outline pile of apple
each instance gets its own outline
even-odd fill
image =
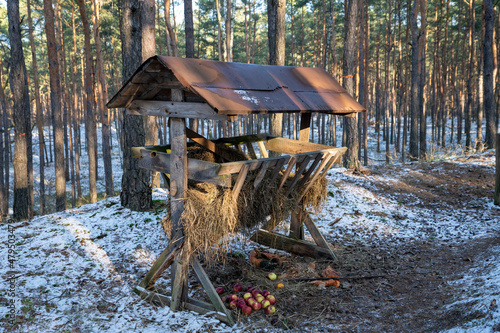
[[[229,295],[225,299],[230,309],[241,309],[242,313],[248,315],[263,308],[266,314],[271,315],[275,313],[276,309],[274,305],[276,301],[275,297],[271,295],[269,291],[265,290],[262,291],[252,286],[247,286],[241,298],[238,293],[242,294],[243,288],[241,284],[237,283],[233,287],[234,294]],[[216,290],[218,294],[222,296],[225,291],[223,287],[218,287]]]

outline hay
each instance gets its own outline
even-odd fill
[[[212,184],[189,181],[184,204],[184,211],[181,217],[183,222],[185,238],[185,251],[201,253],[209,264],[223,258],[227,252],[232,235],[238,231],[249,234],[266,222],[272,227],[284,220],[301,204],[319,210],[326,197],[326,189],[327,181],[323,176],[316,180],[305,195],[301,203],[298,202],[299,188],[287,196],[284,189],[278,190],[279,178],[272,183],[266,178],[261,182],[258,188],[254,190],[254,181],[259,171],[249,172],[237,200],[233,199],[233,190]],[[191,149],[189,155],[211,161],[217,160],[213,154],[203,149]],[[170,236],[171,228],[170,212],[162,221],[163,228]],[[236,156],[242,152],[234,150]],[[234,175],[233,183],[238,175]],[[166,206],[170,209],[170,203]]]

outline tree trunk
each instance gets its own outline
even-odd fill
[[[418,58],[419,66],[419,73],[418,102],[420,121],[420,140],[419,155],[420,159],[425,159],[427,152],[427,140],[426,136],[427,132],[426,109],[425,89],[426,81],[426,55],[427,33],[427,0],[420,0],[421,26],[418,40],[419,46],[418,45],[419,59]]]
[[[98,104],[100,111],[102,126],[102,151],[104,164],[106,196],[110,197],[114,195],[114,189],[112,168],[110,144],[109,112],[105,105],[108,99],[106,77],[104,69],[104,64],[99,27],[100,22],[99,7],[96,0],[92,0],[93,9],[94,13],[93,18],[93,25],[96,54],[96,68],[97,78],[96,83],[98,95]]]
[[[469,24],[469,62],[467,78],[467,101],[464,114],[465,118],[466,147],[466,149],[471,149],[471,112],[473,104],[473,83],[474,77],[473,73],[474,69],[474,35],[475,31],[474,27],[475,19],[475,0],[470,0],[469,5],[469,13],[470,17]]]
[[[9,174],[10,148],[10,140],[9,117],[9,113],[7,107],[6,98],[3,85],[1,82],[4,82],[3,77],[3,73],[2,58],[0,58],[0,103],[3,110],[2,120],[4,132],[3,133],[4,141],[3,139],[4,144],[3,157],[4,164],[2,165],[6,168],[1,170],[1,172],[4,172],[4,189],[3,198],[4,200],[0,203],[3,207],[3,211],[6,217],[8,215],[9,193],[10,176]]]
[[[32,58],[32,63],[34,83],[35,104],[36,110],[36,122],[38,130],[39,150],[39,156],[40,190],[39,195],[40,203],[39,214],[43,215],[46,209],[45,198],[45,176],[44,169],[45,171],[44,140],[44,135],[43,116],[40,98],[40,87],[36,52],[33,29],[33,24],[31,16],[31,1],[27,0],[27,9],[29,32],[30,45]]]
[[[1,131],[0,132],[0,221],[2,221],[4,216],[8,216],[8,200],[6,197],[8,190],[9,184],[5,180],[4,174],[8,173],[9,167],[9,161],[5,159],[5,153],[8,149],[8,141],[4,140],[4,135],[8,130],[3,121],[7,112],[4,93],[3,91],[2,68],[2,59],[0,56],[0,122],[1,120],[0,127]]]
[[[57,48],[54,25],[54,13],[51,0],[44,0],[45,27],[47,38],[47,46],[49,62],[50,86],[50,101],[51,109],[54,119],[53,125],[54,139],[55,170],[56,176],[56,211],[62,211],[66,209],[65,167],[64,158],[64,143],[62,118],[61,95],[60,75],[57,52]]]
[[[184,0],[185,31],[186,49],[186,58],[194,58],[194,34],[193,17],[193,13],[192,0]]]
[[[85,82],[86,104],[86,125],[85,127],[86,131],[87,148],[89,163],[89,178],[90,202],[93,203],[97,201],[97,191],[96,186],[97,172],[96,149],[95,151],[96,134],[95,129],[96,127],[94,113],[94,104],[93,75],[93,67],[92,52],[90,40],[90,29],[85,7],[85,4],[83,0],[78,0],[79,8],[84,32],[85,42]]]
[[[495,106],[493,82],[493,59],[494,55],[492,46],[493,42],[494,16],[494,9],[492,0],[483,0],[484,12],[484,18],[485,30],[483,46],[483,54],[484,67],[483,72],[484,78],[483,82],[484,94],[484,111],[486,119],[486,132],[485,143],[487,148],[495,148],[495,137],[496,133],[495,114]]]
[[[285,66],[285,22],[286,0],[268,0],[268,24],[269,30],[268,34],[269,38],[269,64],[272,65]],[[282,136],[282,129],[283,113],[274,113],[271,115],[270,134],[276,136]],[[275,154],[271,154],[272,156],[276,156]]]
[[[355,32],[357,23],[358,5],[358,0],[348,0],[348,5],[346,14],[344,27],[345,31],[344,56],[343,59],[343,85],[347,92],[352,96],[354,96],[354,82],[355,68],[354,64],[355,58],[355,48],[356,44],[355,37]],[[357,169],[361,166],[359,164],[358,153],[359,147],[358,142],[357,119],[357,115],[354,117],[344,117],[344,130],[346,134],[346,145],[348,149],[344,155],[344,159],[343,163],[344,167],[351,169]]]
[[[231,1],[232,0],[227,0],[226,5],[226,51],[227,55],[226,59],[229,63],[233,61],[232,45],[233,41],[232,33],[232,29],[231,25],[232,17],[231,8],[232,10]]]
[[[222,22],[220,10],[221,3],[220,5],[220,0],[216,0],[215,3],[216,7],[217,25],[217,37],[218,53],[219,61],[224,61],[223,41],[222,30]]]
[[[418,142],[418,115],[419,111],[418,98],[418,83],[419,79],[418,70],[418,35],[419,33],[417,24],[418,6],[418,0],[414,0],[413,8],[411,14],[411,22],[412,48],[411,64],[412,62],[411,77],[411,115],[410,138],[410,147],[409,154],[411,160],[415,160],[419,157]]]
[[[76,189],[77,203],[81,205],[82,197],[80,170],[80,121],[78,101],[77,80],[78,75],[77,62],[77,40],[75,20],[74,9],[74,3],[72,3],[72,20],[73,42],[73,51],[72,64],[73,68],[72,73],[72,93],[73,99],[72,103],[73,117],[73,130],[74,146],[75,168],[75,175]]]
[[[172,54],[172,55],[177,57],[179,56],[178,51],[178,46],[177,41],[176,34],[173,28],[172,27],[170,20],[170,4],[171,4],[170,0],[166,0],[165,3],[165,11],[164,9],[165,16],[165,20],[167,32],[169,39],[170,47]]]
[[[150,174],[146,169],[139,168],[137,159],[133,158],[131,154],[131,148],[135,146],[144,146],[146,142],[143,117],[138,116],[124,115],[122,133],[124,141],[123,166],[124,170],[122,178],[122,191],[120,197],[122,206],[138,211],[150,209],[152,206],[152,195],[149,182]],[[142,47],[143,37],[142,39],[143,30],[140,11],[142,7],[139,0],[123,0],[122,5],[121,30],[123,69],[123,82],[125,83],[134,72],[141,65],[143,54]],[[194,54],[194,44],[191,50]],[[185,3],[191,3],[191,1],[185,1]]]

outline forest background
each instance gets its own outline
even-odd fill
[[[113,1],[28,0],[0,2],[0,216],[7,216],[11,205],[14,218],[23,219],[95,201],[100,197],[116,195],[111,159],[112,145],[121,145],[123,168],[130,170],[136,166],[127,164],[129,146],[168,142],[168,124],[166,119],[148,119],[134,124],[118,110],[108,110],[105,105],[143,60],[155,54],[247,63],[321,67],[335,77],[368,111],[357,118],[354,125],[331,115],[317,114],[314,119],[311,141],[336,146],[348,146],[352,160],[345,165],[352,167],[380,162],[369,159],[369,138],[377,152],[385,153],[385,164],[432,158],[433,150],[450,148],[470,152],[493,148],[500,114],[500,88],[498,74],[500,27],[500,1],[424,0],[392,1],[347,0],[343,1],[225,0],[207,1]],[[206,120],[191,120],[189,125],[210,138],[268,131],[296,139],[299,120],[292,114],[276,120],[267,115],[240,116],[236,122],[228,124]],[[127,199],[127,171],[122,181],[122,205],[138,209],[148,209],[151,198],[138,196],[135,203]],[[88,155],[88,174],[80,174],[80,161],[83,154]],[[33,150],[38,154],[38,178],[33,180]],[[106,193],[98,193],[96,183],[98,176],[105,179]],[[55,183],[46,182],[46,169],[55,171]],[[104,163],[105,175],[97,175],[97,163]],[[132,142],[132,135],[145,137],[143,143]],[[14,162],[14,180],[10,179],[9,162]],[[47,186],[55,186],[55,195],[48,195]],[[117,131],[118,143],[112,140],[112,131]],[[152,178],[152,186],[158,186],[158,179]]]

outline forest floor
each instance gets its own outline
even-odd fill
[[[329,171],[328,199],[322,211],[311,216],[333,247],[339,261],[331,262],[277,253],[285,257],[283,265],[274,270],[279,280],[272,282],[266,278],[267,271],[256,268],[247,261],[251,250],[273,251],[245,239],[244,234],[235,236],[227,262],[206,270],[215,285],[230,288],[235,282],[270,290],[277,298],[277,314],[267,317],[261,310],[247,317],[235,312],[239,323],[231,328],[209,316],[203,316],[187,311],[173,313],[166,307],[159,307],[141,300],[132,290],[167,244],[159,221],[166,213],[164,202],[169,192],[155,190],[155,210],[143,213],[133,212],[120,206],[118,196],[100,202],[22,222],[13,222],[17,256],[15,264],[17,323],[12,327],[5,317],[9,309],[0,306],[0,332],[151,332],[164,331],[187,332],[269,332],[287,330],[293,332],[500,332],[500,309],[495,303],[500,300],[500,207],[493,206],[494,168],[493,150],[485,153],[412,164],[370,167],[364,174],[355,174],[342,168]],[[287,280],[286,277],[312,277],[329,265],[344,277],[339,288],[321,288],[310,283]],[[3,305],[12,298],[6,292],[9,266],[0,264],[0,300]],[[195,278],[191,278],[193,296],[204,297]],[[165,274],[156,284],[168,286],[170,274]],[[7,250],[0,252],[0,262],[7,263]],[[283,281],[286,287],[276,291],[275,283]],[[286,232],[288,224],[284,223],[279,228]],[[4,225],[2,235],[8,231]]]

